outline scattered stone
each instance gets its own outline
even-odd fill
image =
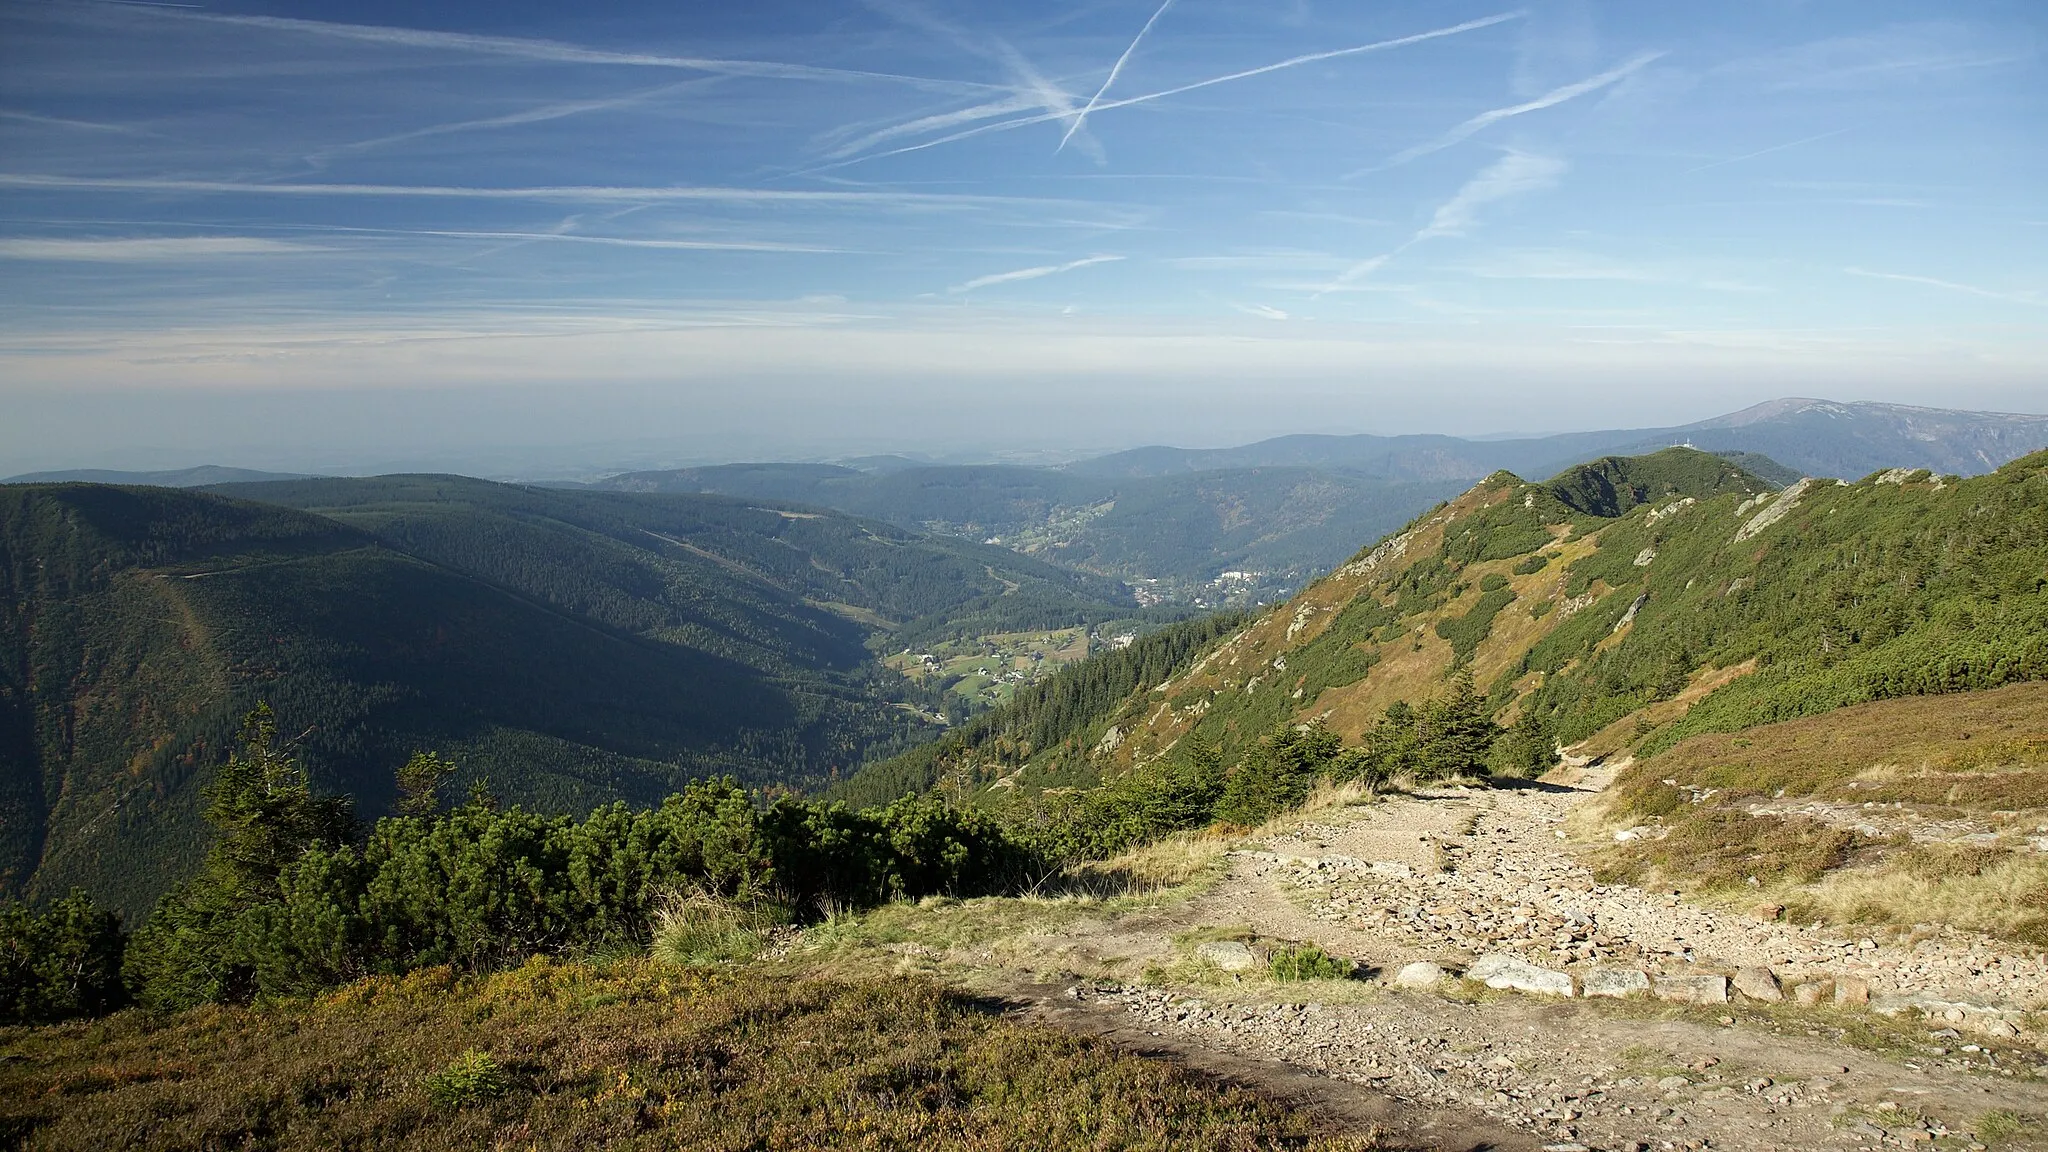
[[[1511,956],[1495,953],[1480,957],[1467,969],[1466,976],[1492,988],[1519,991],[1533,994],[1572,997],[1575,993],[1571,976],[1567,972],[1542,968]]]
[[[1773,1003],[1781,1002],[1786,998],[1777,977],[1769,968],[1760,966],[1745,966],[1737,970],[1733,980],[1734,989],[1747,998],[1755,1001]]]
[[[1658,999],[1672,1002],[1698,1004],[1716,1004],[1729,1002],[1727,978],[1716,975],[1658,976],[1652,983],[1652,994]]]
[[[1868,1003],[1870,998],[1870,990],[1868,981],[1859,977],[1840,977],[1835,982],[1834,1000],[1837,1005],[1863,1005]]]
[[[1232,972],[1245,971],[1257,967],[1259,962],[1257,954],[1247,945],[1240,941],[1214,941],[1201,944],[1195,951],[1197,958],[1204,960],[1223,970]]]
[[[1597,968],[1584,973],[1581,978],[1582,994],[1587,997],[1625,998],[1632,995],[1647,994],[1651,991],[1651,983],[1646,973],[1637,969],[1611,968]]]
[[[1393,982],[1397,987],[1413,989],[1425,989],[1434,988],[1448,976],[1447,972],[1439,965],[1424,960],[1404,965],[1394,976]]]

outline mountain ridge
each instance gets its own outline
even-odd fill
[[[1754,451],[1804,473],[1851,480],[1891,466],[1969,475],[1991,470],[2006,461],[2048,446],[2048,416],[1942,409],[1875,402],[1839,402],[1808,398],[1783,398],[1689,424],[1652,428],[1599,430],[1520,439],[1471,440],[1430,434],[1396,436],[1297,434],[1229,448],[1196,449],[1150,446],[1078,462],[1063,469],[1081,475],[1138,477],[1210,468],[1290,465],[1343,468],[1383,478],[1440,479],[1477,478],[1497,470],[1546,475],[1590,456],[1639,453],[1684,442],[1707,451]],[[1815,419],[1854,422],[1843,444],[1825,443]]]

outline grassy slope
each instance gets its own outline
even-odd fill
[[[535,962],[514,971],[458,982],[439,969],[351,986],[311,1003],[256,1009],[205,1009],[162,1020],[135,1011],[94,1023],[0,1033],[0,1141],[33,1148],[387,1148],[565,1147],[1050,1149],[1362,1149],[1368,1142],[1318,1140],[1305,1114],[1090,1041],[1003,1019],[994,1008],[910,979],[848,984],[771,970],[726,976],[684,972],[637,960],[595,967]],[[434,1095],[435,1077],[473,1050],[493,1056],[500,1082],[466,1098]]]
[[[1563,740],[1605,755],[1633,748],[1644,755],[1701,732],[1745,728],[1880,698],[1965,690],[2048,676],[2048,454],[2024,458],[1991,475],[1959,481],[1920,474],[1801,485],[1780,494],[1723,458],[1672,448],[1649,456],[1595,461],[1537,485],[1501,472],[1425,516],[1205,651],[1191,668],[1079,717],[1059,749],[1040,744],[1020,758],[999,747],[951,766],[1019,784],[1080,785],[1162,752],[1193,731],[1231,756],[1284,721],[1322,720],[1354,742],[1396,701],[1419,703],[1444,690],[1448,674],[1463,661],[1502,722],[1535,709]]]
[[[1873,702],[1733,733],[1702,734],[1624,770],[1606,799],[1606,822],[1648,829],[1651,834],[1616,843],[1598,854],[1604,871],[1617,878],[1657,880],[1785,904],[1795,919],[1910,926],[1933,922],[2048,944],[2048,863],[2031,843],[2048,823],[2048,683],[2031,682],[1985,691]]]
[[[1538,708],[1569,743],[1627,724],[1626,745],[1663,722],[1646,750],[1701,731],[1745,727],[1883,696],[1982,686],[2048,671],[2041,625],[2048,608],[2048,454],[2025,458],[1990,476],[1949,483],[1923,475],[1907,483],[1818,484],[1759,502],[1725,463],[1679,449],[1640,459],[1639,499],[1610,500],[1611,482],[1577,468],[1545,486],[1498,474],[1263,616],[1165,689],[1130,701],[1113,723],[1137,724],[1141,739],[1124,741],[1126,759],[1196,729],[1227,747],[1241,746],[1283,719],[1321,717],[1354,739],[1394,700],[1419,701],[1439,691],[1463,643],[1478,683],[1505,717]],[[1703,697],[1689,712],[1658,703]]]

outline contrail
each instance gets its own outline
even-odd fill
[[[1055,151],[1057,155],[1083,124],[1115,81],[1125,65],[1145,36],[1172,5],[1173,0],[1165,0],[1142,27],[1137,35],[1115,62],[1101,86],[1070,125]]]
[[[0,174],[0,188],[123,192],[297,196],[402,197],[607,203],[666,202],[711,202],[745,204],[859,204],[937,206],[1086,204],[1071,200],[963,194],[791,190],[706,186],[637,187],[629,186],[576,186],[484,187],[331,183],[272,183],[146,178],[75,177],[29,174]]]
[[[137,262],[253,255],[291,254],[332,251],[326,247],[293,243],[258,237],[234,236],[204,237],[138,237],[110,239],[32,238],[0,238],[0,259],[43,261]]]
[[[1749,153],[1716,161],[1683,171],[1680,175],[1689,175],[1767,155],[1844,134],[1851,129],[1844,128],[1769,147]]]
[[[1438,206],[1428,224],[1392,250],[1350,266],[1310,298],[1315,299],[1327,292],[1342,289],[1377,271],[1384,264],[1423,242],[1444,236],[1462,236],[1476,221],[1479,207],[1554,185],[1567,166],[1563,160],[1512,151],[1466,182],[1453,197]]]
[[[1655,52],[1641,54],[1624,64],[1594,77],[1555,89],[1526,103],[1483,112],[1456,126],[1435,141],[1403,151],[1387,162],[1389,168],[1449,147],[1473,135],[1496,122],[1554,106],[1615,83],[1668,53]]]
[[[507,127],[544,122],[634,105],[653,98],[703,85],[721,83],[719,78],[706,77],[678,82],[618,97],[550,104],[500,116],[441,124],[376,138],[331,146],[308,154],[307,161],[318,166],[337,154],[363,151],[412,140],[473,130]]]
[[[1034,267],[979,277],[948,289],[950,294],[960,294],[996,284],[1035,279],[1098,264],[1120,261],[1126,258],[1120,255],[1098,255],[1069,262],[1064,264]]]
[[[1019,95],[948,112],[936,114],[870,131],[866,135],[835,147],[827,155],[834,160],[849,156],[891,139],[950,128],[956,125],[1014,113],[1030,111],[1043,107],[1043,103],[1033,97]],[[825,139],[842,138],[855,128],[848,126],[824,134]]]
[[[163,14],[180,19],[316,35],[345,40],[426,49],[439,49],[554,62],[686,69],[730,76],[815,81],[881,81],[946,92],[983,92],[1012,90],[1006,86],[868,71],[762,61],[678,56],[593,49],[558,41],[435,31],[389,26],[351,24],[284,17],[174,11],[166,9]]]
[[[1844,270],[1848,275],[1924,285],[1986,298],[2038,307],[2048,307],[2048,300],[2035,296],[2001,292],[1962,283],[1918,275],[1865,270],[1858,267],[1849,267]]]
[[[1071,117],[1077,112],[1073,95],[1051,82],[1009,42],[993,34],[977,37],[964,29],[934,15],[910,0],[863,0],[864,5],[889,18],[950,42],[963,52],[994,62],[1008,74],[1013,82],[1010,90],[1036,100],[1029,107],[1042,108],[1056,119]]]
[[[1095,111],[1104,111],[1141,104],[1204,88],[1261,75],[1304,64],[1401,47],[1475,30],[1519,18],[1523,13],[1510,12],[1409,36],[1340,49],[1297,56],[1271,64],[1137,96],[1098,104]],[[991,132],[1008,130],[1067,118],[1072,113],[1046,113],[982,126],[921,143],[814,168],[799,174],[812,174],[867,160],[883,158],[929,148]]]

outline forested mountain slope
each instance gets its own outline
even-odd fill
[[[1346,742],[1363,742],[1394,705],[1420,705],[1449,691],[1455,672],[1467,669],[1493,718],[1507,724],[1527,714],[1563,743],[1587,742],[1594,752],[1655,751],[1693,733],[1739,729],[1872,699],[1977,688],[2048,676],[2048,452],[1967,481],[1894,470],[1852,484],[1810,479],[1778,493],[1722,458],[1674,448],[1650,456],[1596,461],[1537,484],[1499,473],[1411,524],[1215,646],[1186,674],[1139,689],[1060,749],[975,749],[939,771],[1017,780],[1020,767],[1048,783],[1088,780],[1161,755],[1193,732],[1230,757],[1285,723],[1319,719]]]
[[[862,629],[888,629],[906,644],[964,628],[987,631],[1075,624],[1127,615],[1136,604],[1123,584],[1033,560],[1005,548],[918,532],[769,499],[700,495],[575,491],[514,486],[456,476],[396,476],[223,486],[224,493],[311,510],[365,529],[390,544],[639,633],[711,647],[792,643],[794,633],[784,626],[781,640],[765,640],[732,618],[705,619],[702,612],[737,603],[780,617],[810,638],[779,656],[805,668],[858,659]],[[853,630],[818,619],[817,608],[862,626]]]
[[[1004,545],[1059,564],[1126,580],[1159,579],[1171,598],[1217,603],[1223,596],[1200,587],[1227,571],[1261,573],[1237,591],[1254,595],[1289,591],[1342,560],[1352,540],[1380,535],[1429,505],[1462,489],[1459,483],[1394,483],[1325,468],[1267,467],[1139,479],[1076,475],[1053,469],[1006,466],[911,467],[875,472],[818,464],[745,464],[621,475],[598,485],[611,491],[708,492],[803,503],[974,539],[995,538]]]
[[[976,544],[925,537],[828,513],[779,511],[721,498],[539,492],[459,478],[403,477],[238,486],[270,498],[262,503],[191,491],[82,485],[0,487],[0,875],[9,889],[50,896],[81,884],[112,905],[138,913],[202,851],[199,793],[243,715],[258,699],[273,704],[322,791],[352,793],[366,813],[386,810],[394,768],[416,749],[439,749],[511,802],[572,813],[615,799],[652,803],[690,778],[731,771],[752,782],[816,783],[932,731],[916,711],[893,705],[904,685],[875,665],[864,642],[891,626],[974,627],[976,620],[1105,618],[1136,611],[1118,587]]]

